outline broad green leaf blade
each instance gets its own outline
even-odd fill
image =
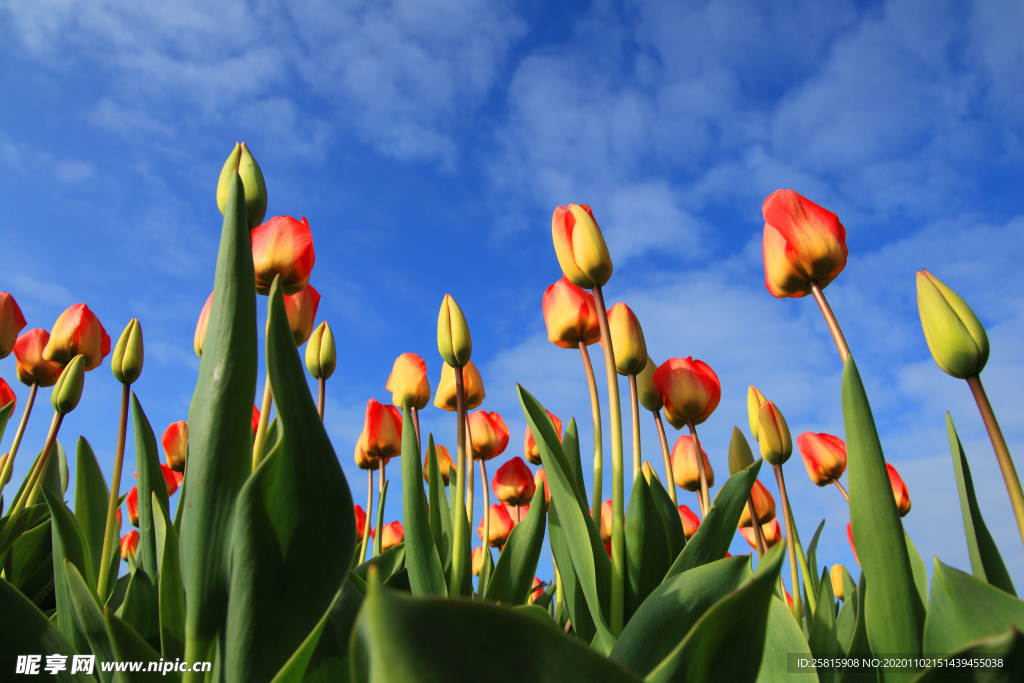
[[[430,483],[429,511],[431,532],[434,539],[436,549],[444,571],[446,586],[450,583],[453,541],[453,532],[450,511],[445,493],[444,481],[441,476],[432,435],[428,433],[428,460]]]
[[[928,601],[928,581],[926,567],[924,561],[918,552],[909,535],[904,530],[904,536],[908,554],[913,574],[915,587],[923,605],[927,607]]]
[[[309,663],[317,647],[323,632],[330,617],[334,603],[340,600],[347,581],[339,591],[331,605],[309,635],[305,639],[299,647],[289,658],[278,673],[273,678],[271,683],[301,683],[306,672]]]
[[[109,609],[104,609],[104,619],[109,639],[112,645],[116,660],[120,662],[158,662],[160,655],[132,626],[113,614]],[[168,668],[167,673],[160,670],[153,672],[146,670],[139,672],[124,671],[116,674],[115,681],[127,683],[152,683],[168,681],[181,681],[181,674]],[[140,572],[136,572],[137,576],[145,576]]]
[[[252,406],[257,376],[257,336],[255,279],[250,232],[245,215],[243,186],[237,176],[232,178],[225,210],[211,307],[198,380],[189,413],[188,497],[181,524],[181,557],[187,609],[186,638],[194,643],[188,654],[193,660],[205,657],[214,636],[222,626],[226,612],[232,518],[236,497],[251,472]]]
[[[610,659],[642,676],[646,675],[673,651],[703,614],[713,605],[736,590],[751,577],[747,557],[730,557],[704,565],[666,580],[640,606],[626,625],[610,655]]]
[[[348,649],[351,632],[356,618],[364,599],[364,594],[356,586],[350,575],[350,580],[344,584],[340,597],[335,599],[318,643],[307,666],[303,683],[333,683],[347,679],[349,670],[348,661]]]
[[[106,629],[102,612],[97,604],[95,594],[89,589],[77,568],[71,562],[64,560],[65,577],[67,581],[75,623],[83,634],[89,646],[89,650],[96,656],[95,672],[104,683],[109,683],[113,677],[112,672],[104,671],[100,662],[114,662],[113,650]]]
[[[64,559],[66,558],[78,567],[91,590],[95,590],[95,578],[92,574],[92,564],[87,545],[76,519],[57,494],[44,486],[41,490],[50,511],[51,518],[52,552],[58,628],[81,653],[87,649],[87,642],[74,621],[70,597],[64,572]]]
[[[287,318],[279,275],[270,288],[267,330],[267,368],[277,408],[280,437],[274,449],[250,477],[237,497],[232,538],[232,568],[224,656],[226,680],[251,682],[271,680],[322,618],[346,578],[354,549],[356,535],[352,501],[348,485],[312,399]]]
[[[816,670],[812,668],[796,673],[788,673],[788,655],[793,654],[810,659],[812,654],[803,632],[784,602],[777,597],[773,597],[770,604],[765,642],[759,671],[756,680],[760,683],[790,683],[797,682],[814,683],[820,680]]]
[[[686,538],[677,506],[673,504],[667,492],[660,482],[656,477],[652,477],[650,484],[650,490],[654,500],[655,506],[659,513],[668,539],[670,557],[669,562],[670,566],[682,551],[686,544]]]
[[[160,642],[162,656],[168,660],[184,657],[185,598],[180,569],[179,541],[166,510],[158,501],[155,492],[152,496],[154,511],[154,523],[158,544],[159,568],[159,577],[157,587],[159,606]]]
[[[409,574],[410,586],[414,595],[447,596],[447,583],[431,529],[427,503],[422,482],[422,466],[415,429],[413,425],[410,407],[404,406],[403,416],[401,469],[402,483],[404,540],[406,551],[406,564]]]
[[[969,555],[974,576],[1012,595],[1017,595],[1010,577],[997,546],[989,531],[980,511],[967,458],[948,411],[946,417],[947,429],[960,500]]]
[[[405,568],[405,547],[403,542],[396,545],[356,567],[352,572],[365,582],[368,578],[368,572],[371,567],[377,567],[381,580],[386,581]]]
[[[833,658],[838,652],[837,629],[836,622],[835,599],[827,569],[819,581],[819,590],[817,604],[811,623],[809,636],[807,643],[815,658]],[[829,683],[834,680],[834,669],[824,669],[817,672],[821,683]]]
[[[572,472],[572,478],[575,483],[576,489],[585,501],[587,500],[587,494],[583,477],[583,470],[579,445],[578,430],[574,416],[570,420],[566,428],[562,441],[562,449],[565,456],[565,460]]]
[[[943,659],[942,664],[925,670],[912,683],[975,683],[981,681],[988,683],[1009,683],[1020,680],[1020,662],[1024,660],[1024,636],[1016,627],[1005,633],[975,641],[951,653]],[[953,666],[950,661],[956,658],[977,658],[993,660],[1000,656],[1003,662],[1011,665],[979,671],[971,667]]]
[[[123,604],[131,578],[131,574],[126,574],[121,576],[114,582],[109,596],[103,606],[111,609],[115,611],[119,610]],[[118,552],[118,559],[120,562],[120,557]]]
[[[60,446],[59,442],[54,443],[54,450],[50,457],[44,477],[44,486],[48,488],[57,495],[59,499],[63,500],[64,496],[64,490],[63,485],[65,480],[62,474],[62,468],[60,463],[63,450]]]
[[[886,468],[885,460],[877,434],[869,403],[855,362],[851,356],[846,361],[843,375],[842,399],[848,458],[848,473],[851,517],[854,539],[863,573],[868,577],[872,587],[863,602],[868,639],[873,650],[882,653],[897,653],[916,656],[921,654],[924,609],[916,587],[902,527]],[[884,681],[905,681],[913,677],[914,670],[884,670],[882,677]]]
[[[856,618],[852,638],[845,653],[848,657],[861,659],[865,657],[872,657],[872,652],[867,633],[865,615],[862,605],[867,592],[865,576],[862,572],[858,587],[853,593]],[[847,667],[839,672],[839,683],[876,683],[879,679],[873,668]],[[838,644],[843,648],[843,641]]]
[[[548,510],[549,530],[549,540],[555,561],[558,566],[563,586],[563,599],[571,622],[571,626],[577,637],[586,642],[592,642],[596,634],[596,628],[589,610],[584,592],[572,563],[571,555],[560,525],[555,507],[553,506]]]
[[[970,575],[945,565],[936,558],[933,571],[931,599],[924,631],[924,647],[927,652],[944,653],[957,649],[972,641],[1002,633],[1012,626],[1024,628],[1024,602]]]
[[[453,588],[448,595],[459,595],[463,597],[471,597],[473,593],[471,566],[472,568],[471,532],[467,515],[465,508],[455,504],[455,493],[457,488],[453,483],[458,480],[453,467],[449,478],[451,484],[449,488],[452,495],[450,509],[453,538],[452,553],[459,552],[460,550],[454,546],[454,533],[455,525],[460,523],[466,525],[465,533],[462,534],[463,541],[461,551],[463,557],[463,566],[467,568],[463,575],[462,586],[457,592]],[[385,585],[394,586],[395,584],[389,580]]]
[[[79,437],[76,456],[75,499],[75,516],[83,532],[90,550],[93,566],[92,571],[95,576],[99,577],[103,542],[109,498],[109,490],[91,446],[84,437]]]
[[[375,576],[370,583],[370,592],[355,624],[350,645],[351,681],[455,681],[486,680],[490,683],[521,682],[554,683],[639,681],[635,677],[574,639],[564,636],[534,616],[518,609],[510,609],[485,602],[406,597],[382,588]],[[454,633],[457,637],[458,654],[451,657]]]
[[[71,656],[80,653],[50,620],[23,595],[5,580],[0,580],[0,624],[0,671],[13,678],[19,655],[33,654],[50,655],[55,654],[66,655],[71,662]],[[43,680],[50,681],[85,683],[95,683],[95,678],[86,674],[71,675],[69,668],[53,676],[46,674]]]
[[[512,606],[525,604],[531,591],[544,541],[546,514],[543,491],[538,491],[533,500],[525,519],[515,525],[501,553],[490,577],[485,595],[486,599]]]
[[[41,598],[53,591],[53,574],[51,524],[47,520],[22,534],[13,545],[4,562],[4,577],[35,604],[39,607]]]
[[[785,551],[781,543],[765,555],[752,579],[739,589],[720,600],[708,609],[671,653],[655,667],[644,680],[650,683],[667,683],[671,681],[728,681],[732,683],[752,682],[756,679],[763,653],[771,603]],[[749,494],[749,486],[744,490]]]
[[[758,459],[754,464],[730,477],[716,495],[707,514],[694,534],[666,573],[665,580],[683,572],[724,557],[736,533],[736,529],[743,509],[750,495],[750,491],[764,460]]]
[[[14,521],[14,527],[4,545],[0,547],[0,560],[4,557],[6,550],[12,546],[23,533],[38,526],[50,515],[48,507],[45,502],[25,507]],[[10,514],[0,519],[0,531],[1,533],[10,521]]]
[[[136,556],[139,565],[156,584],[158,576],[157,544],[154,527],[154,517],[162,513],[153,508],[152,499],[154,495],[165,510],[169,507],[166,484],[160,466],[160,459],[155,435],[135,393],[131,392],[131,408],[135,441],[135,449],[138,496],[138,508],[140,541]]]
[[[810,576],[812,577],[813,589],[816,596],[820,591],[820,585],[817,567],[816,554],[817,545],[822,531],[825,524],[824,518],[820,523],[807,547],[805,556]]]
[[[638,472],[634,481],[625,517],[625,537],[627,573],[624,618],[627,623],[641,603],[660,585],[671,563],[668,538],[660,512],[656,508],[653,496],[642,472]]]
[[[159,599],[158,590],[146,572],[137,570],[132,573],[123,602],[116,612],[116,616],[129,625],[155,650],[160,650],[160,628]]]
[[[173,524],[176,535],[180,538],[181,534],[183,513],[185,509],[185,497],[186,493],[185,476],[185,472],[183,472],[183,478],[178,491],[178,498],[175,510],[174,520]],[[187,464],[186,466],[186,473],[187,471]]]

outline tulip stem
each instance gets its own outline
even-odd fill
[[[624,484],[622,422],[618,380],[605,303],[601,286],[595,285],[593,290],[601,334],[601,341],[604,352],[609,396],[612,458],[612,492],[613,510],[611,546],[612,550],[611,604],[610,615],[610,632],[616,637],[622,632],[624,617],[625,549],[624,538]]]
[[[781,465],[773,465],[782,501],[787,538],[787,547],[791,571],[791,583],[794,587],[792,611],[799,624],[801,611],[801,602],[799,584],[799,570],[795,547],[795,526],[791,511]]]
[[[475,473],[472,457],[472,446],[471,427],[467,418],[465,426],[467,447],[467,456],[468,460],[467,473],[468,480],[467,485],[466,509],[471,531],[471,524],[474,517]],[[482,483],[486,486],[486,482]]]
[[[31,489],[26,489],[28,496],[25,506],[27,507],[36,504],[42,489],[49,464],[55,450],[56,438],[65,414],[59,414],[55,412],[52,424],[51,431],[44,446],[43,455],[36,476],[35,481]]]
[[[592,413],[594,450],[593,465],[594,474],[591,512],[595,525],[600,529],[603,491],[603,450],[600,405],[595,375],[587,347],[581,338],[579,346],[587,378],[591,401]]]
[[[318,381],[318,414],[322,422],[324,418],[325,396],[326,379],[321,376]]]
[[[641,468],[641,451],[640,420],[638,394],[636,379],[636,374],[629,374],[628,378],[630,393],[632,417],[632,435],[633,457],[633,479],[635,479]]]
[[[693,420],[688,420],[687,424],[691,437],[697,462],[700,485],[700,491],[698,495],[702,518],[706,516],[710,507],[709,494],[708,489],[707,480],[701,448]]]
[[[666,433],[661,416],[660,410],[652,411],[659,436],[667,479],[666,485],[671,500],[674,506],[678,505],[676,493],[676,488],[672,466],[670,453]]]
[[[457,456],[456,468],[457,474],[453,537],[453,551],[450,595],[461,596],[466,569],[463,548],[466,543],[468,521],[464,512],[466,496],[466,408],[463,366],[455,366],[457,423]]]
[[[483,553],[489,556],[490,507],[488,479],[484,459],[479,459],[481,474],[482,490],[484,511],[483,522]],[[480,577],[480,594],[485,595],[490,573],[488,567],[487,557],[481,564]]]
[[[268,375],[265,382],[265,388],[260,415],[257,432],[254,440],[252,464],[252,470],[255,471],[261,462],[265,443],[270,410],[272,405],[273,397],[270,380]]]
[[[833,482],[842,494],[848,504],[849,504],[849,494],[838,479],[834,479]]]
[[[973,376],[966,380],[971,389],[978,406],[995,451],[996,455],[1010,498],[1021,535],[1024,541],[1024,494],[1009,451],[993,410],[979,376]]]
[[[766,544],[761,526],[759,517],[756,512],[756,508],[753,500],[752,495],[748,495],[748,511],[750,516],[752,528],[755,539],[755,544],[759,560],[761,559],[766,551]]]
[[[416,407],[412,407],[410,411],[414,428],[416,435],[418,449],[422,454],[422,445],[420,435],[420,428],[418,414],[418,410]]]
[[[54,446],[59,429],[63,419],[64,415],[55,411],[49,432],[42,452],[30,473],[22,494],[18,498],[7,517],[8,521],[0,535],[0,548],[4,548],[23,509],[34,502],[33,495],[37,482],[41,482],[48,466],[50,452]]]
[[[106,523],[101,555],[97,591],[101,601],[105,602],[109,594],[109,583],[111,567],[111,555],[113,551],[114,537],[118,532],[116,521],[116,514],[120,497],[119,490],[122,473],[123,461],[125,447],[130,389],[130,384],[122,384],[122,397],[119,426],[113,473],[107,509]]]
[[[810,284],[811,291],[824,317],[828,327],[838,348],[839,353],[844,364],[850,355],[849,348],[835,316],[830,307],[818,283],[812,280]]]
[[[13,466],[14,459],[18,451],[34,402],[38,388],[38,383],[34,382],[31,386],[29,396],[23,411],[22,417],[15,435],[7,458],[4,465],[3,470],[0,474],[0,494],[2,494],[4,488],[12,476]]]
[[[372,511],[373,491],[373,469],[368,469],[367,505],[359,557],[359,563],[361,564],[365,561],[366,553],[370,536],[370,523]]]

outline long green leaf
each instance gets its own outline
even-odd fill
[[[446,585],[450,584],[451,576],[453,537],[454,537],[450,512],[444,486],[444,481],[441,476],[432,435],[428,433],[428,471],[430,479],[429,513],[431,530],[437,552],[443,567]]]
[[[928,583],[926,565],[918,552],[909,535],[904,530],[904,537],[911,566],[915,586],[922,605],[928,606]]]
[[[572,629],[578,638],[586,642],[592,642],[596,634],[596,627],[591,616],[584,592],[574,567],[568,545],[565,540],[555,507],[551,506],[548,511],[549,539],[554,559],[558,566],[563,586],[563,598],[571,624]]]
[[[182,680],[181,674],[170,669],[166,672],[159,670],[155,672],[148,671],[148,663],[160,661],[160,654],[129,624],[119,618],[109,608],[104,610],[104,621],[116,660],[120,662],[147,662],[146,666],[139,672],[124,671],[117,674],[115,680],[126,683],[151,683]],[[136,571],[136,575],[146,576]]]
[[[73,564],[65,559],[64,564],[65,574],[71,599],[72,610],[75,622],[87,641],[91,652],[96,656],[96,665],[93,669],[104,683],[109,683],[113,677],[112,672],[104,671],[100,663],[115,661],[102,613],[96,601],[96,595],[86,584],[81,574]]]
[[[867,586],[866,576],[862,573],[856,590],[852,592],[855,611],[855,624],[851,640],[845,653],[849,658],[863,659],[863,657],[872,657],[872,652],[867,633],[865,612],[862,607],[867,593],[866,584]],[[877,683],[878,679],[874,667],[845,667],[839,673],[839,683]],[[840,641],[839,646],[843,647],[844,642]]]
[[[335,599],[318,643],[307,665],[303,683],[332,683],[348,679],[348,650],[350,637],[355,620],[365,597],[356,586],[350,575],[350,580],[345,582],[340,596]]]
[[[150,577],[155,585],[158,578],[157,544],[153,518],[161,513],[153,507],[152,499],[154,495],[165,510],[169,507],[166,484],[160,466],[160,459],[155,434],[134,392],[131,392],[131,408],[135,441],[136,471],[138,479],[138,510],[140,541],[136,556],[140,566]]]
[[[371,531],[375,535],[372,535],[373,544],[372,555],[375,557],[383,552],[383,517],[386,506],[386,501],[389,484],[389,480],[385,480],[381,483],[377,511],[376,523]]]
[[[957,649],[972,641],[1002,633],[1012,626],[1024,629],[1024,602],[970,575],[945,565],[936,558],[933,571],[931,599],[924,631],[924,644],[926,652],[943,653]]]
[[[912,683],[976,683],[980,681],[987,683],[1012,683],[1020,680],[1020,662],[1024,661],[1024,635],[1015,627],[1008,632],[974,641],[952,652],[941,660],[936,666],[922,672]],[[962,665],[954,666],[952,660],[968,660],[977,658],[991,660],[1001,660],[1002,665],[980,669]]]
[[[329,620],[334,603],[340,600],[347,581],[339,591],[331,605],[314,628],[301,644],[297,650],[292,654],[272,680],[272,683],[301,683],[305,674],[310,661],[318,645],[324,630]]]
[[[668,536],[660,513],[656,508],[654,498],[642,472],[638,472],[634,481],[625,517],[625,536],[627,575],[624,618],[627,623],[640,604],[660,585],[671,563]]]
[[[377,567],[381,580],[386,582],[405,568],[405,547],[403,542],[396,545],[356,567],[352,572],[365,582],[368,578],[370,567]]]
[[[53,588],[51,521],[47,520],[22,534],[13,545],[4,565],[5,578],[38,606],[44,596],[49,595]]]
[[[408,569],[410,585],[414,595],[429,595],[446,597],[448,591],[443,568],[431,529],[427,502],[422,483],[422,466],[417,439],[409,406],[404,406],[403,421],[401,466],[403,505],[404,539],[406,550],[406,565]]]
[[[0,671],[4,672],[4,676],[14,677],[18,657],[30,654],[51,655],[66,655],[71,662],[71,656],[80,653],[47,617],[22,594],[5,580],[0,580],[0,625]],[[44,680],[49,681],[84,683],[96,683],[92,676],[83,673],[71,674],[70,667],[54,676],[46,674]]]
[[[84,536],[74,516],[57,494],[44,485],[41,490],[50,511],[51,523],[53,569],[57,611],[57,626],[79,651],[85,651],[87,643],[74,621],[70,597],[64,572],[64,559],[66,558],[80,568],[88,586],[95,591],[95,578],[92,573],[92,562]]]
[[[565,458],[565,460],[572,472],[572,478],[575,483],[575,487],[586,502],[587,496],[583,475],[583,470],[580,450],[579,446],[578,429],[574,416],[570,420],[566,428],[562,441],[562,448]]]
[[[817,604],[812,620],[807,644],[815,658],[831,658],[836,656],[838,648],[835,606],[835,599],[830,578],[826,569],[819,582],[819,590]],[[834,680],[834,669],[823,669],[818,671],[818,676],[821,683],[829,683]]]
[[[655,506],[659,513],[668,539],[670,559],[669,564],[671,565],[682,551],[686,544],[686,538],[677,506],[673,504],[671,498],[656,476],[650,480],[650,491],[654,500]]]
[[[546,512],[543,491],[538,490],[524,520],[513,528],[490,577],[485,595],[486,599],[512,606],[525,604],[530,594],[543,545],[545,532]]]
[[[131,575],[123,602],[116,612],[116,616],[127,624],[155,650],[159,650],[161,637],[158,590],[149,575],[137,568]]]
[[[153,492],[154,522],[158,547],[159,576],[157,588],[159,604],[160,642],[162,656],[168,660],[184,657],[185,596],[180,571],[179,542],[172,523],[166,510],[158,501],[157,494]]]
[[[809,659],[813,656],[801,628],[796,622],[786,604],[776,596],[770,602],[765,642],[757,679],[758,683],[788,683],[804,681],[810,683],[819,680],[816,670],[812,667],[794,674],[788,672],[788,655]]]
[[[822,531],[825,524],[824,518],[820,523],[807,547],[805,556],[808,567],[809,573],[812,578],[813,589],[816,596],[820,591],[819,576],[818,576],[816,555],[817,545]]]

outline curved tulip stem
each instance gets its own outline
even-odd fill
[[[482,490],[484,511],[483,524],[483,552],[489,556],[489,534],[490,526],[489,511],[490,507],[488,478],[484,459],[480,459],[479,462],[481,473]],[[481,595],[485,594],[489,577],[489,573],[488,564],[485,559],[481,566],[480,581],[479,591]]]
[[[766,544],[758,515],[756,513],[756,508],[751,494],[749,495],[747,505],[753,531],[755,538],[755,544],[759,559],[761,559],[766,551]]]
[[[105,531],[101,554],[99,574],[97,585],[97,593],[101,601],[105,602],[109,594],[110,583],[111,559],[114,543],[114,538],[118,533],[116,514],[120,497],[120,487],[126,438],[128,411],[130,392],[130,385],[123,383],[121,409],[116,451],[107,510]]]
[[[370,523],[372,511],[373,491],[373,470],[368,468],[367,473],[368,477],[367,500],[367,505],[364,523],[362,538],[359,555],[359,565],[365,561],[366,553],[370,536]]]
[[[612,566],[610,620],[610,629],[613,635],[618,636],[622,631],[624,619],[625,546],[624,541],[624,484],[622,422],[618,382],[607,314],[602,288],[597,284],[593,289],[605,359],[609,398],[611,434],[612,466],[612,530],[611,545],[612,549],[611,562]]]
[[[2,472],[0,472],[0,494],[2,494],[4,488],[12,476],[13,467],[13,463],[18,451],[34,402],[38,388],[38,382],[31,385],[29,396],[23,411],[22,417],[15,435],[7,458]]]
[[[0,548],[4,547],[23,509],[29,505],[33,504],[37,493],[37,485],[42,483],[49,461],[49,456],[54,447],[57,435],[63,419],[64,415],[55,411],[49,432],[43,450],[30,473],[22,494],[17,500],[8,515],[8,522],[0,533]]]
[[[517,526],[521,521],[521,518],[520,505],[517,504],[515,507],[516,515],[516,522]]]
[[[322,376],[318,381],[318,414],[322,422],[324,418],[325,394],[326,381]]]
[[[849,505],[849,494],[838,479],[834,479],[833,482],[835,486],[839,489],[846,501]]]
[[[594,450],[593,467],[594,476],[593,481],[592,504],[591,512],[595,525],[600,529],[602,502],[603,504],[603,453],[600,405],[595,376],[588,349],[585,343],[580,339],[579,347],[587,378],[591,401],[592,413]]]
[[[633,479],[635,479],[641,468],[641,451],[640,420],[638,394],[635,373],[628,376],[630,392],[632,425],[633,469]]]
[[[816,281],[811,281],[810,284],[811,291],[824,317],[830,332],[832,335],[844,365],[850,354],[849,348],[835,316],[830,307],[823,293],[821,288]]]
[[[791,583],[793,587],[793,613],[799,624],[802,611],[799,584],[799,570],[795,547],[796,540],[794,520],[792,516],[781,465],[773,465],[782,501],[787,538],[787,547],[791,571]]]
[[[422,446],[420,434],[420,428],[418,414],[418,409],[412,406],[411,411],[412,420],[416,435],[418,449],[422,454]]]
[[[698,468],[700,487],[698,495],[702,518],[706,516],[710,505],[707,481],[704,465],[704,459],[701,453],[701,448],[693,420],[688,420],[687,425],[690,432]]]
[[[270,410],[272,405],[273,397],[269,376],[268,374],[265,384],[265,388],[258,427],[254,440],[252,464],[252,470],[255,471],[259,465],[261,461],[265,443]]]
[[[468,535],[468,521],[464,512],[466,497],[466,406],[463,367],[455,366],[457,423],[457,458],[456,467],[457,475],[455,509],[460,513],[454,514],[453,551],[450,595],[460,596],[466,571],[465,560],[462,550]]]
[[[678,505],[676,494],[676,488],[669,449],[665,430],[661,416],[660,410],[652,411],[659,436],[667,479],[666,487],[673,505]]]
[[[468,464],[467,469],[467,488],[466,503],[467,517],[470,522],[470,532],[471,530],[471,523],[474,518],[475,470],[473,466],[472,453],[472,441],[470,424],[467,418],[465,426],[466,434]],[[486,487],[486,481],[482,484]]]
[[[1010,498],[1021,535],[1024,541],[1024,494],[1009,451],[979,376],[974,376],[966,380],[972,391],[993,445],[996,455]]]

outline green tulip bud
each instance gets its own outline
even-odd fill
[[[647,361],[643,368],[636,376],[639,403],[646,409],[652,412],[659,410],[664,406],[664,398],[661,392],[653,383],[654,372],[657,368],[657,364],[648,356]]]
[[[752,465],[754,462],[753,454],[745,437],[739,428],[734,426],[732,437],[729,449],[729,463],[730,475],[734,475]]]
[[[222,215],[225,210],[231,178],[236,171],[239,175],[244,189],[246,214],[250,229],[259,225],[265,216],[267,207],[267,194],[263,176],[260,168],[244,142],[236,145],[223,166],[220,176],[217,189],[217,202]]]
[[[962,379],[977,376],[987,363],[990,349],[985,329],[965,301],[947,286],[925,270],[917,271],[917,288],[919,312],[927,344],[936,362],[947,374]]]
[[[747,399],[748,419],[753,438],[759,440],[758,417],[760,408],[766,401],[762,393],[754,386],[749,386]]]
[[[111,363],[112,372],[117,380],[123,384],[132,384],[139,378],[143,365],[143,339],[141,326],[137,318],[133,318],[123,331],[113,351]]]
[[[446,363],[453,367],[463,367],[470,361],[472,344],[467,322],[459,306],[450,295],[446,294],[439,313],[437,338],[439,352]]]
[[[51,399],[52,406],[57,413],[64,414],[70,413],[77,405],[81,397],[84,383],[85,365],[86,358],[82,353],[74,357],[63,370],[52,390]]]
[[[334,372],[336,365],[336,348],[332,330],[324,320],[312,333],[307,342],[305,357],[306,366],[313,378],[327,380]]]
[[[758,419],[760,448],[762,456],[766,461],[774,466],[784,464],[792,454],[793,448],[792,440],[788,426],[783,416],[775,404],[767,400],[759,409]]]

